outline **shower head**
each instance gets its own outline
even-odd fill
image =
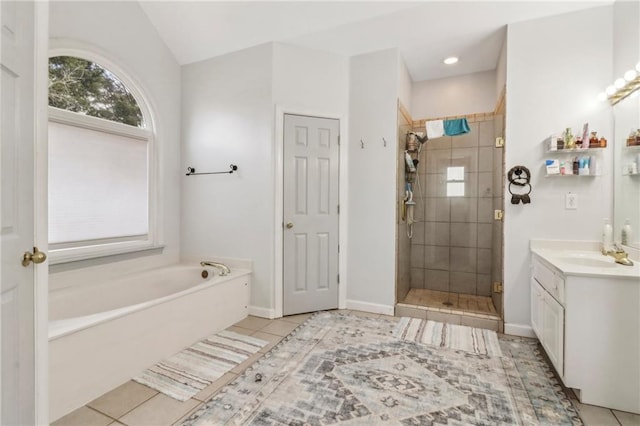
[[[424,144],[428,139],[427,135],[426,134],[424,135],[416,133],[416,137],[420,143]]]
[[[407,136],[408,135],[414,135],[418,141],[422,144],[424,144],[428,139],[428,137],[427,136],[422,134],[422,132],[418,133],[414,132],[408,132]]]

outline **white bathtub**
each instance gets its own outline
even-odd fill
[[[117,280],[72,286],[50,292],[49,307],[50,311],[49,338],[50,422],[57,419],[134,377],[146,368],[206,336],[222,330],[247,316],[251,270],[233,267],[230,275],[221,277],[217,270],[209,269],[209,279],[201,278],[202,267],[179,264],[127,276]]]

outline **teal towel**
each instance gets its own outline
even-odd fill
[[[445,135],[449,136],[453,136],[468,133],[471,131],[466,118],[461,119],[445,120],[444,123],[444,131]]]

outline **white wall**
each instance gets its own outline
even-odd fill
[[[498,60],[496,68],[496,82],[495,86],[496,94],[496,103],[500,96],[503,89],[506,83],[507,73],[507,54],[508,38],[506,34],[505,37]]]
[[[345,117],[348,109],[348,58],[329,53],[287,45],[279,43],[273,43],[273,104],[303,110],[311,110],[319,112],[339,114]]]
[[[529,270],[530,257],[529,240],[533,238],[583,240],[600,240],[603,218],[612,216],[611,146],[604,152],[603,176],[595,178],[544,178],[543,162],[545,158],[542,141],[553,133],[559,133],[571,125],[575,134],[582,129],[583,123],[588,122],[591,129],[612,140],[612,119],[609,104],[596,102],[596,97],[612,80],[612,6],[607,6],[515,24],[508,26],[506,139],[505,158],[507,170],[516,165],[526,165],[532,172],[531,204],[527,205],[506,203],[505,219],[504,282],[505,330],[527,329],[530,323]],[[565,195],[568,191],[578,194],[578,210],[565,210]],[[597,28],[597,31],[576,31],[576,28]]]
[[[251,304],[268,308],[273,304],[272,278],[273,270],[274,207],[272,121],[272,45],[266,44],[185,66],[182,72],[182,167],[193,166],[198,171],[227,171],[231,163],[238,165],[237,173],[220,175],[182,176],[182,256],[245,258],[253,260],[254,270]]]
[[[182,177],[183,198],[182,247],[184,256],[203,255],[251,259],[255,264],[250,308],[254,314],[273,316],[275,307],[275,239],[281,228],[276,226],[275,203],[278,148],[274,139],[274,124],[276,106],[291,112],[344,117],[341,127],[346,128],[348,85],[348,62],[346,58],[321,52],[276,43],[262,45],[183,67],[183,166],[192,165],[197,171],[226,170],[230,163],[238,164],[238,174]]]
[[[405,62],[402,56],[398,54],[398,98],[402,105],[411,113],[412,106],[413,86],[413,81]]]
[[[396,48],[353,57],[350,61],[349,136],[349,173],[348,254],[347,307],[392,313],[395,300],[395,225],[396,166],[397,155],[395,142],[397,131],[398,69],[398,52]],[[388,141],[387,147],[383,147],[383,137]],[[360,140],[364,141],[365,147],[361,148]]]
[[[494,110],[497,98],[496,93],[496,71],[486,71],[470,74],[447,78],[414,82],[413,87],[411,112],[414,120],[447,116],[461,115],[475,113],[490,112]]]
[[[147,97],[154,115],[156,135],[155,142],[159,148],[160,175],[158,184],[160,189],[159,208],[159,219],[161,239],[166,247],[161,255],[156,254],[129,261],[130,256],[121,256],[94,261],[86,261],[52,267],[51,271],[75,269],[77,273],[91,273],[88,266],[119,261],[117,268],[110,266],[102,267],[106,273],[120,273],[178,261],[179,256],[180,212],[180,197],[179,178],[181,166],[179,162],[180,142],[180,68],[175,60],[138,4],[134,2],[50,2],[50,35],[53,46],[64,46],[67,40],[76,47],[86,45],[93,46],[103,55],[117,64],[132,78]]]

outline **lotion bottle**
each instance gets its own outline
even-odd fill
[[[603,244],[603,252],[605,253],[609,251],[613,250],[613,230],[608,218],[604,219],[603,234],[602,240]]]
[[[629,245],[631,243],[632,239],[632,232],[630,223],[630,219],[626,219],[625,224],[622,229],[621,234],[621,244],[625,245]]]

